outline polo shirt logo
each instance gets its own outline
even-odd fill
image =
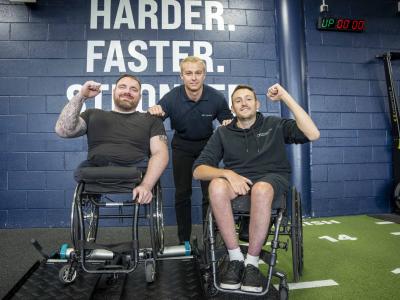
[[[260,133],[259,133],[255,136],[259,137],[257,138],[262,137],[268,135],[271,131],[273,129],[268,129],[268,131]]]
[[[211,114],[201,114],[202,117],[213,117],[213,115]]]

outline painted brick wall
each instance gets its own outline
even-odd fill
[[[36,5],[11,5],[8,0],[0,0],[0,228],[37,227],[60,227],[69,226],[70,207],[75,184],[72,177],[73,170],[86,156],[86,138],[60,139],[54,132],[54,125],[61,110],[67,101],[67,91],[73,92],[70,87],[92,79],[107,85],[100,100],[87,102],[87,107],[100,106],[105,109],[111,109],[111,86],[121,72],[115,66],[107,73],[104,69],[110,41],[120,41],[126,69],[128,62],[138,63],[128,53],[129,42],[141,39],[149,48],[143,52],[149,62],[146,71],[137,73],[145,84],[143,94],[143,109],[148,108],[150,99],[160,100],[160,85],[168,84],[170,88],[180,83],[179,74],[172,71],[172,55],[171,47],[164,49],[163,62],[163,72],[156,72],[157,59],[155,48],[149,47],[149,41],[187,41],[193,46],[193,41],[208,42],[212,47],[212,61],[215,69],[207,74],[206,83],[214,84],[228,97],[228,85],[246,83],[255,87],[262,102],[262,111],[277,114],[281,111],[278,104],[265,103],[264,91],[271,84],[276,82],[278,78],[275,36],[274,0],[254,0],[250,1],[228,0],[217,1],[223,5],[224,30],[218,30],[214,20],[213,30],[205,30],[205,2],[191,9],[200,15],[192,20],[194,24],[202,24],[204,30],[184,30],[184,5],[182,0],[182,25],[176,30],[161,30],[161,1],[158,1],[158,29],[150,29],[150,20],[146,20],[145,29],[128,29],[127,24],[122,24],[120,29],[113,29],[119,1],[112,0],[111,19],[111,29],[103,29],[103,20],[99,17],[97,30],[90,27],[90,17],[91,1],[77,0],[62,1],[52,0],[38,0]],[[176,224],[173,205],[174,188],[171,164],[162,176],[166,224]],[[104,41],[105,46],[95,48],[103,59],[94,61],[93,72],[87,72],[88,41]],[[198,182],[194,182],[194,222],[200,223],[200,191]],[[138,1],[130,1],[136,28],[138,28]],[[194,53],[191,47],[183,47],[180,52]],[[99,0],[99,10],[103,8],[104,0]],[[218,72],[217,66],[224,66],[224,72]],[[235,30],[228,30],[228,25],[234,25]],[[169,128],[169,121],[164,124]]]
[[[328,1],[330,13],[337,16],[360,18],[366,18],[366,33],[354,33],[317,31],[316,26],[321,0],[305,0],[306,37],[308,64],[308,87],[310,106],[313,118],[321,130],[321,139],[313,144],[311,157],[312,161],[312,215],[322,216],[390,212],[390,194],[392,182],[391,155],[391,127],[388,113],[387,94],[383,66],[383,62],[374,57],[387,51],[400,51],[400,27],[399,16],[395,16],[396,8],[396,1],[363,1],[359,0],[345,1]],[[396,62],[392,65],[398,88],[400,78],[400,64]]]
[[[228,97],[228,85],[246,83],[255,87],[262,102],[261,111],[280,115],[280,105],[265,102],[264,89],[278,80],[278,75],[275,37],[274,0],[220,0],[223,7],[224,31],[217,31],[215,23],[212,31],[204,30],[204,3],[192,9],[200,14],[194,23],[203,25],[203,30],[185,30],[183,25],[174,30],[151,29],[147,19],[146,29],[133,30],[122,24],[120,29],[103,29],[101,19],[97,29],[90,29],[90,1],[38,0],[36,6],[10,5],[8,0],[0,0],[0,228],[35,227],[57,227],[68,226],[71,201],[74,187],[72,172],[79,162],[85,159],[87,147],[85,138],[63,139],[56,136],[53,129],[57,117],[67,100],[67,90],[72,93],[71,86],[92,79],[104,83],[102,99],[95,102],[104,109],[111,109],[111,87],[120,72],[115,66],[105,73],[104,66],[110,41],[120,41],[125,62],[134,61],[128,51],[128,45],[132,40],[153,41],[202,41],[211,44],[214,70],[207,75],[207,83],[214,84]],[[320,0],[304,0],[307,55],[307,74],[310,110],[322,134],[321,139],[311,146],[312,212],[313,216],[328,216],[348,214],[388,212],[391,182],[391,134],[388,113],[383,65],[374,56],[389,50],[400,50],[400,22],[395,13],[395,1],[389,0],[378,1],[344,0],[328,1],[330,11],[335,15],[367,18],[367,31],[361,34],[320,32],[314,28],[319,12]],[[172,50],[166,47],[163,57],[163,72],[156,72],[157,59],[154,47],[143,51],[148,61],[148,69],[138,74],[146,85],[143,94],[143,110],[148,107],[150,99],[160,99],[161,84],[171,86],[180,83],[178,73],[172,71]],[[175,224],[173,204],[174,189],[170,165],[161,178],[164,189],[165,217],[167,224]],[[105,41],[105,46],[96,48],[103,58],[94,62],[93,72],[87,72],[87,41]],[[200,194],[198,182],[194,182],[194,222],[200,222]],[[131,1],[135,26],[138,26],[137,1]],[[111,28],[114,23],[118,1],[112,1]],[[399,87],[400,66],[395,62],[393,71]],[[217,66],[224,66],[224,71],[218,73]],[[228,30],[228,25],[235,25],[235,31]],[[182,50],[192,54],[191,46]],[[94,107],[95,101],[90,101],[87,107]]]

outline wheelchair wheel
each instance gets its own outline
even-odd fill
[[[292,203],[291,210],[292,208],[291,217],[291,237],[292,257],[293,271],[294,281],[297,282],[299,281],[302,274],[303,266],[303,238],[302,219],[301,202],[300,195],[294,187],[292,193]]]
[[[152,245],[156,257],[157,253],[161,252],[162,254],[164,247],[164,231],[163,210],[162,195],[162,191],[161,187],[159,183],[157,183],[154,193],[152,202],[150,208],[150,216],[151,214],[150,226]]]
[[[86,242],[96,242],[99,216],[99,207],[91,200],[97,196],[95,195],[89,195],[84,200],[82,197],[83,184],[79,184],[75,191],[74,200],[73,198],[71,213],[71,237],[74,247],[77,248],[77,242],[80,238],[81,231],[83,230],[83,236]],[[80,221],[83,217],[83,229],[80,225]]]
[[[206,276],[207,277],[203,278],[204,282],[203,285],[203,289],[204,293],[207,298],[208,299],[217,296],[219,291],[215,288],[213,281],[213,278],[210,270],[209,273],[202,276]]]
[[[59,278],[62,283],[67,284],[74,282],[77,276],[77,269],[71,270],[71,266],[68,264],[62,267],[59,272]]]
[[[302,216],[301,197],[300,193],[298,193],[298,209],[299,213],[297,216],[297,222],[299,230],[298,244],[299,264],[298,266],[299,274],[301,277],[303,273],[304,260],[303,243],[303,231]]]
[[[397,183],[396,188],[395,186],[394,197],[394,202],[396,207],[395,207],[398,211],[400,208],[400,183]]]
[[[99,207],[93,203],[90,199],[86,199],[88,200],[84,203],[82,211],[84,220],[85,232],[85,237],[87,242],[95,242],[97,237],[97,233],[99,217]]]
[[[209,206],[207,211],[207,215],[205,223],[203,226],[203,260],[205,264],[209,265],[211,261],[210,244],[210,231],[209,227],[210,217],[213,218],[210,214],[211,210],[211,206]],[[221,259],[227,252],[224,241],[223,241],[222,237],[219,232],[216,222],[213,219],[213,225],[215,244],[215,252],[217,261]]]
[[[155,262],[152,260],[147,260],[145,263],[145,273],[146,281],[147,283],[151,283],[154,282],[155,278]]]
[[[78,184],[78,185],[75,189],[74,196],[72,201],[71,214],[71,237],[72,243],[75,249],[79,246],[77,243],[80,237],[80,232],[79,217],[78,219],[79,214],[78,205],[80,205],[81,200],[80,202],[81,194],[83,189],[83,185],[82,184]]]
[[[211,262],[210,235],[210,230],[209,223],[213,221],[213,230],[215,242],[214,246],[215,248],[216,267],[219,271],[226,265],[227,255],[227,251],[222,237],[219,232],[216,224],[211,213],[211,206],[209,206],[208,209],[205,222],[203,226],[203,247],[201,256],[202,266],[201,272],[202,276],[202,287],[205,294],[208,298],[212,298],[218,294],[218,290],[215,288],[213,280],[213,270]]]

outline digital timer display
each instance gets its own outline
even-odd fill
[[[340,18],[336,17],[326,17],[321,16],[318,18],[317,29],[320,30],[336,31],[353,32],[363,32],[365,29],[365,20],[361,19]]]

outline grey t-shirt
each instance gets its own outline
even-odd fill
[[[107,162],[113,162],[119,164],[134,164],[150,157],[150,138],[159,135],[166,135],[164,126],[161,119],[146,113],[137,112],[126,114],[113,111],[105,111],[98,109],[89,109],[81,114],[87,125],[88,155],[88,160],[92,161]]]

